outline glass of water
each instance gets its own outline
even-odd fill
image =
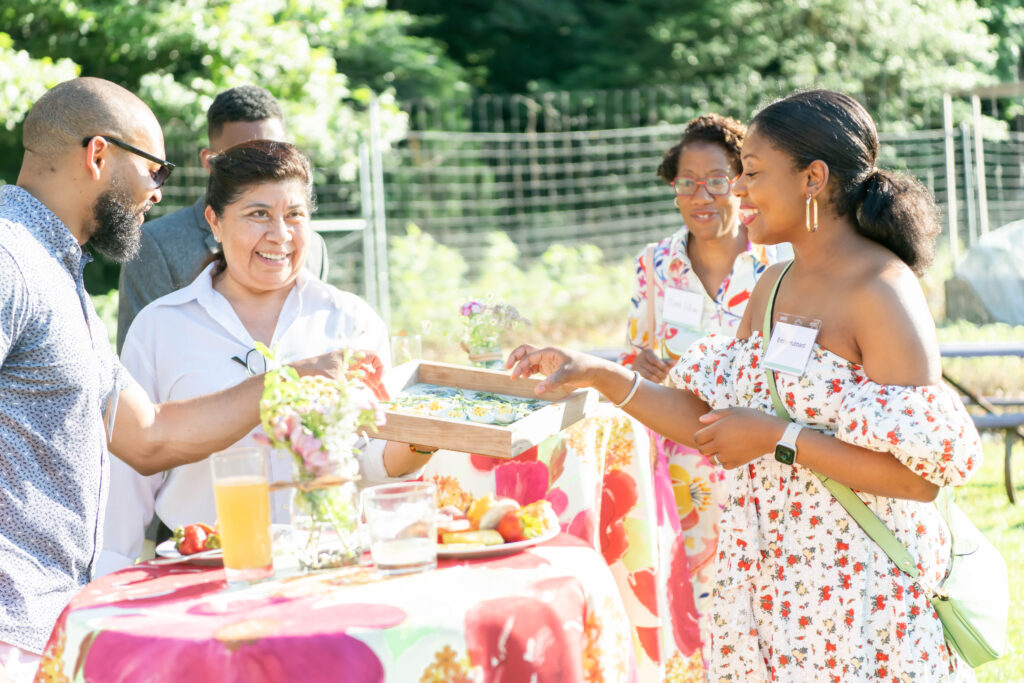
[[[371,556],[378,569],[385,574],[396,575],[430,570],[436,567],[436,490],[434,484],[423,482],[403,482],[376,486],[365,489],[362,494],[362,505],[369,532]]]

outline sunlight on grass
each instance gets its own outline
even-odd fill
[[[1001,553],[1007,564],[1010,584],[1009,638],[1010,652],[998,661],[980,667],[976,672],[978,683],[1015,682],[1024,681],[1024,614],[1014,608],[1024,603],[1024,581],[1021,581],[1019,568],[1024,566],[1024,503],[1014,506],[1009,504],[1003,485],[1003,443],[1000,439],[986,439],[984,463],[965,488],[958,490],[958,503]],[[1019,442],[1014,451],[1015,472],[1019,491],[1024,480],[1024,449]]]

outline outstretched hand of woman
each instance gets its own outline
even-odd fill
[[[581,388],[594,386],[599,370],[619,366],[592,355],[554,347],[539,348],[525,343],[513,350],[506,361],[506,368],[511,368],[513,378],[527,377],[539,373],[546,377],[534,389],[538,395],[563,387]]]
[[[772,451],[785,430],[787,423],[775,416],[766,414],[756,409],[734,407],[725,409],[713,410],[699,417],[699,421],[706,426],[695,432],[694,439],[699,450],[711,460],[720,464],[724,469],[734,469]]]

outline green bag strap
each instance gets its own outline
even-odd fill
[[[858,524],[881,548],[896,566],[912,578],[917,578],[919,573],[912,555],[881,520],[877,517],[849,487],[815,472],[820,481]],[[771,334],[774,305],[778,288],[782,279],[793,264],[790,260],[773,286],[764,314],[762,344],[765,351]],[[776,384],[774,371],[766,367],[767,380],[775,412],[782,419],[792,421],[779,395]],[[762,364],[765,355],[763,351]]]

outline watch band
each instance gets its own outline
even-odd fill
[[[783,464],[794,465],[796,461],[797,449],[795,444],[799,434],[803,427],[799,424],[795,422],[789,422],[786,427],[782,436],[776,444],[775,453],[775,459]]]

